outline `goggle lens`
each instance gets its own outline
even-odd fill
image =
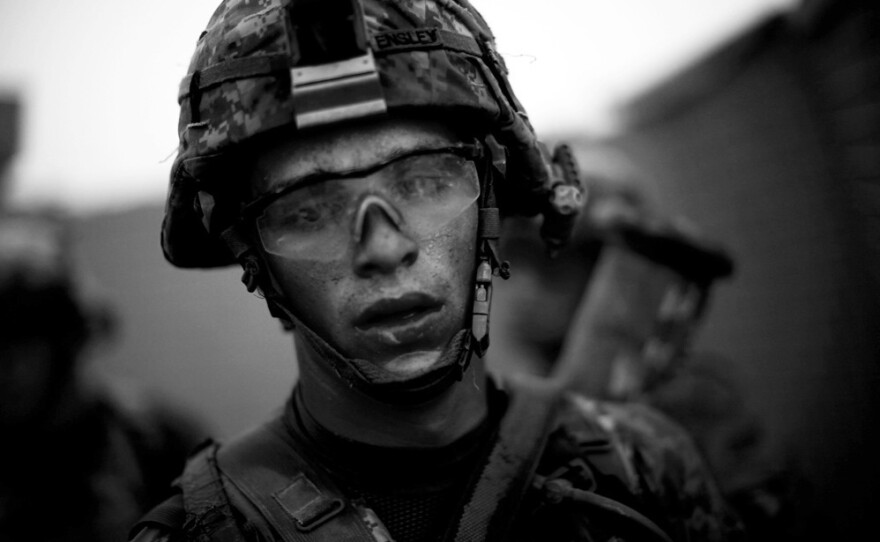
[[[451,152],[413,155],[396,160],[367,176],[325,180],[304,186],[282,194],[267,205],[256,221],[261,242],[267,252],[288,258],[329,259],[339,254],[349,242],[355,227],[353,222],[360,206],[368,195],[380,197],[400,213],[400,229],[420,240],[430,237],[457,217],[479,198],[480,190],[476,167],[472,161]]]

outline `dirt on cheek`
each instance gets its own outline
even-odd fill
[[[345,274],[342,265],[331,262],[299,262],[295,264],[282,262],[279,275],[282,289],[297,317],[310,325],[314,325],[321,316],[333,313],[337,304],[333,301],[341,289]]]
[[[468,224],[467,227],[448,227],[441,230],[434,236],[423,242],[420,257],[427,261],[425,263],[427,278],[433,285],[442,285],[443,294],[457,307],[453,310],[460,311],[465,310],[470,294],[475,266],[475,254],[476,250],[475,227]]]

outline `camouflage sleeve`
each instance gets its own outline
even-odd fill
[[[673,540],[692,541],[740,541],[746,539],[742,524],[723,498],[714,478],[689,434],[673,421],[646,405],[630,403],[626,404],[601,403],[584,399],[576,399],[579,408],[601,425],[611,436],[613,445],[623,460],[634,492],[664,518],[664,527]]]
[[[129,542],[183,542],[182,537],[176,535],[164,528],[156,525],[148,525],[141,529],[134,537],[129,539]]]
[[[129,542],[184,542],[183,526],[185,517],[183,501],[180,492],[175,494],[152,509],[132,527],[129,537]]]

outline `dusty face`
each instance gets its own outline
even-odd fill
[[[431,366],[452,336],[466,325],[475,261],[477,203],[471,203],[447,223],[428,232],[413,225],[414,220],[394,220],[395,211],[402,211],[380,193],[378,205],[365,204],[366,191],[350,213],[338,218],[345,233],[331,251],[307,250],[285,255],[274,254],[261,247],[276,285],[286,298],[295,316],[347,357],[365,359],[401,375],[414,374]],[[323,179],[354,171],[383,172],[376,167],[412,151],[446,148],[459,142],[450,131],[438,124],[390,120],[324,133],[297,140],[294,136],[274,141],[257,157],[250,180],[253,197],[317,175]],[[407,176],[405,168],[385,176]],[[350,185],[355,192],[361,189],[355,184]],[[358,183],[362,180],[349,180],[345,183]]]

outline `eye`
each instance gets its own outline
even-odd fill
[[[395,195],[400,198],[405,200],[422,199],[435,199],[445,197],[454,187],[454,180],[441,175],[430,174],[426,175],[417,175],[409,176],[396,182],[393,187]]]
[[[316,231],[334,223],[344,208],[343,202],[339,198],[325,197],[309,197],[302,201],[290,201],[291,197],[287,201],[275,203],[268,211],[268,224],[271,228],[291,232],[305,232]]]
[[[294,211],[287,219],[287,223],[294,226],[301,225],[299,226],[317,223],[321,219],[322,211],[320,207],[312,205],[314,206],[304,206],[294,210]]]

